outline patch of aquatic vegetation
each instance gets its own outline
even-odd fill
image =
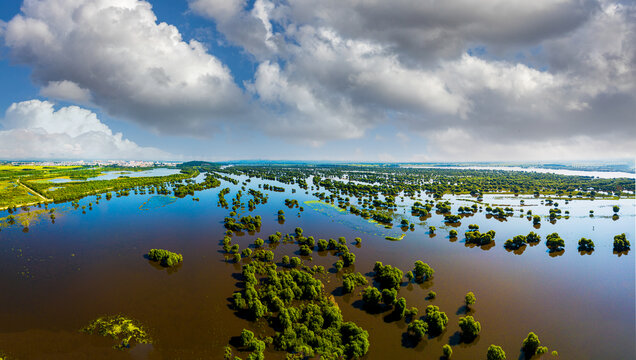
[[[319,211],[316,209],[320,207],[320,205],[329,207],[330,207],[342,213],[346,213],[346,210],[336,205],[318,200],[309,200],[304,202],[306,204],[312,208],[313,209]],[[318,204],[320,204],[319,205],[315,205]]]
[[[378,222],[370,218],[366,219],[358,216],[342,216],[348,214],[346,210],[332,204],[316,200],[311,200],[303,202],[311,209],[326,216],[333,218],[336,222],[340,223],[357,231],[386,238],[392,236],[384,231],[372,231],[367,224],[373,225],[372,230],[382,230],[391,229],[392,227]],[[404,235],[403,233],[402,235],[398,237],[399,240],[403,239]]]
[[[49,210],[43,209],[37,209],[33,210],[9,215],[6,217],[0,218],[0,229],[14,225],[19,225],[24,228],[28,228],[33,225],[47,218],[50,218],[51,214]],[[54,214],[58,215],[57,213]]]
[[[406,233],[402,233],[401,235],[396,237],[392,236],[386,236],[385,238],[386,240],[395,241],[401,241],[406,235]]]
[[[152,344],[152,340],[141,324],[135,320],[127,318],[121,315],[101,317],[95,320],[80,331],[90,334],[96,334],[110,337],[120,342],[112,347],[121,350],[127,349],[136,344]]]
[[[158,195],[160,196],[154,196],[150,197],[147,201],[143,203],[140,207],[141,210],[147,210],[159,208],[163,207],[176,202],[177,198],[173,196],[164,196]]]
[[[151,261],[159,262],[163,267],[175,267],[184,260],[182,254],[175,253],[167,250],[161,249],[150,249],[147,255]]]

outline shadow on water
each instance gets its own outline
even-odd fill
[[[516,249],[505,248],[505,249],[508,253],[512,253],[516,255],[522,255],[525,251],[527,247],[528,246],[524,245]]]
[[[549,250],[548,252],[550,257],[558,257],[562,256],[565,252],[565,250],[563,249],[561,250],[551,251]]]
[[[629,251],[630,250],[625,250],[624,251],[620,251],[620,252],[617,251],[613,251],[613,254],[618,256],[619,257],[628,255]]]
[[[401,317],[393,311],[390,312],[390,313],[384,316],[383,320],[387,323],[397,322],[397,321],[401,320]]]
[[[480,339],[480,334],[475,337],[468,337],[463,335],[459,330],[454,333],[449,338],[449,345],[454,346],[458,346],[461,348],[466,348],[474,346],[478,344]]]
[[[374,315],[378,315],[383,313],[387,311],[387,308],[382,305],[372,306],[366,306],[365,302],[362,300],[357,300],[352,303],[353,307],[360,310],[367,312],[369,314]]]
[[[411,335],[407,332],[403,332],[402,335],[401,343],[402,347],[413,349],[414,348],[421,344],[424,348],[427,344],[427,341],[424,339],[418,339],[414,336]]]
[[[337,286],[331,293],[332,295],[337,296],[343,296],[345,295],[344,288],[341,286]]]

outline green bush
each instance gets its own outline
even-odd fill
[[[442,348],[444,357],[447,359],[450,359],[452,355],[452,349],[450,345],[449,344],[445,344]]]
[[[425,320],[428,325],[429,333],[435,336],[441,334],[445,329],[448,322],[448,318],[445,312],[440,311],[439,307],[432,305],[427,306],[425,314],[426,314]]]
[[[392,288],[399,289],[400,287],[403,276],[403,272],[399,269],[390,265],[384,265],[380,262],[376,262],[374,268],[375,275],[374,276],[376,280],[380,284],[381,288]]]
[[[422,320],[417,319],[410,322],[407,328],[407,332],[411,335],[418,339],[422,339],[428,332],[428,324]]]
[[[585,238],[581,238],[578,243],[578,250],[581,251],[587,252],[592,251],[594,250],[595,246],[594,242],[592,240]]]
[[[503,349],[500,347],[496,345],[490,345],[487,351],[487,360],[504,360],[506,359],[506,355]]]
[[[473,339],[478,335],[481,330],[481,326],[479,322],[474,320],[473,316],[468,315],[464,317],[460,317],[459,322],[459,326],[462,332],[462,337],[469,340]]]
[[[367,307],[373,307],[377,306],[380,302],[382,298],[382,293],[376,288],[372,286],[368,286],[370,287],[365,288],[362,295],[362,298],[364,302]]]
[[[631,246],[630,242],[626,239],[626,237],[625,233],[622,234],[614,236],[613,249],[614,251],[618,252],[629,251]]]
[[[468,292],[465,297],[465,303],[468,308],[471,305],[475,304],[476,300],[476,298],[473,292]]]
[[[183,261],[183,256],[180,254],[172,252],[167,250],[159,249],[151,249],[148,253],[148,258],[153,261],[160,262],[161,265],[165,267],[173,267],[177,265]]]
[[[559,233],[551,233],[553,234],[549,234],[546,238],[546,245],[550,250],[552,252],[559,251],[563,249],[565,245],[565,243],[563,239],[557,234]]]

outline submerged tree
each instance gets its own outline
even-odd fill
[[[418,340],[423,338],[428,332],[428,324],[422,320],[418,319],[417,319],[410,322],[407,328],[407,332]]]
[[[468,292],[465,297],[465,301],[466,307],[471,307],[469,306],[475,304],[476,300],[476,298],[473,292]]]
[[[630,242],[626,239],[626,237],[625,233],[622,233],[622,234],[614,236],[613,249],[614,251],[618,252],[629,251],[631,246]]]
[[[549,234],[546,238],[546,245],[550,250],[552,252],[563,250],[565,243],[563,239],[555,232],[556,233]]]
[[[426,309],[426,315],[425,320],[428,325],[428,328],[431,335],[435,336],[441,334],[445,329],[448,322],[448,318],[445,312],[440,311],[439,307],[433,305],[429,305]]]
[[[464,317],[460,317],[459,322],[459,326],[462,332],[462,337],[468,341],[472,341],[478,335],[481,330],[481,326],[479,322],[475,320],[472,316],[468,315]]]
[[[487,360],[504,360],[506,359],[506,355],[503,349],[499,346],[492,344],[488,347],[487,354]]]
[[[153,261],[160,262],[161,265],[165,267],[172,267],[176,266],[183,261],[183,256],[180,254],[172,252],[167,250],[159,249],[150,249],[147,255],[149,259]]]
[[[544,354],[548,351],[547,347],[542,347],[540,341],[538,337],[534,332],[530,332],[527,337],[523,340],[522,345],[522,349],[526,356],[527,357],[531,357],[536,354],[540,354],[538,355]]]
[[[585,238],[581,238],[578,243],[578,250],[581,251],[586,252],[590,252],[594,250],[595,246],[594,242],[592,240]]]
[[[449,344],[445,344],[442,348],[444,357],[447,359],[450,359],[452,355],[452,349],[450,345]]]

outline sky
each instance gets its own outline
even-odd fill
[[[636,149],[636,2],[613,0],[320,0],[1,0],[0,5],[0,159],[110,159],[227,161],[240,159],[399,162],[460,161],[555,161],[635,158]]]

